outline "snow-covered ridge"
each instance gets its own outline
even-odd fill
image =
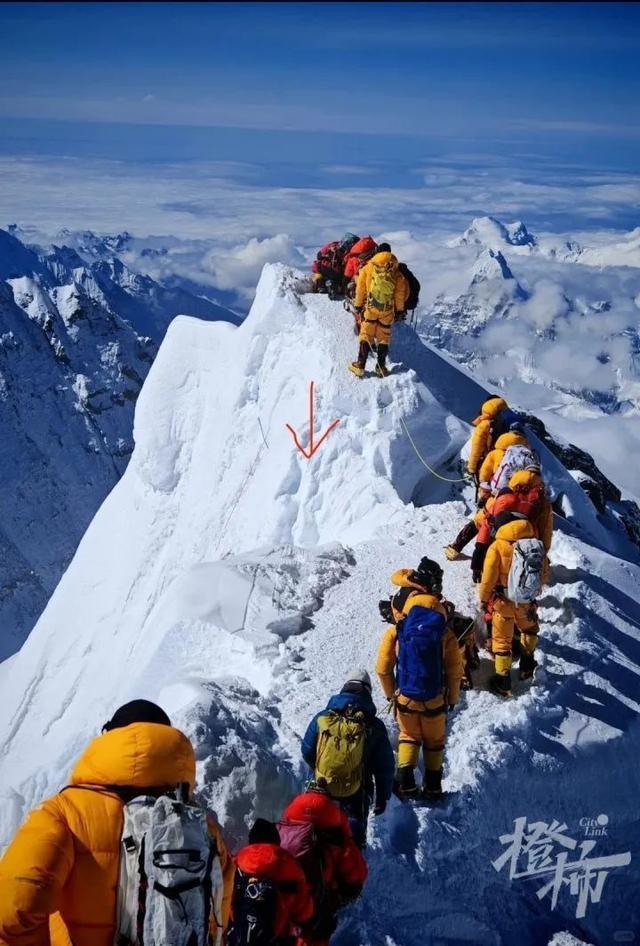
[[[251,815],[275,816],[300,782],[299,737],[310,717],[353,665],[372,667],[381,629],[377,606],[394,568],[413,565],[426,553],[444,562],[442,548],[471,510],[471,490],[437,478],[425,467],[406,436],[408,429],[428,467],[451,481],[459,476],[456,459],[485,390],[452,361],[423,345],[410,327],[398,324],[391,353],[399,368],[387,381],[354,379],[345,369],[356,345],[350,318],[339,304],[301,292],[300,274],[274,265],[264,271],[251,314],[239,329],[181,318],[173,323],[138,398],[134,452],[126,472],[97,514],[44,614],[20,653],[0,669],[0,846],[9,836],[25,810],[63,782],[75,758],[116,705],[134,696],[158,700],[197,744],[199,782],[232,839],[241,838]],[[637,552],[613,518],[599,511],[561,462],[540,444],[545,470],[565,514],[554,544],[551,579],[542,602],[542,669],[533,687],[519,687],[513,704],[500,704],[482,687],[467,696],[451,720],[447,788],[460,793],[445,812],[415,811],[396,804],[371,828],[371,879],[363,902],[348,915],[337,944],[424,946],[430,937],[534,946],[561,930],[577,931],[574,901],[566,890],[555,914],[540,906],[531,887],[513,885],[490,867],[499,839],[519,815],[564,819],[608,811],[614,846],[629,828],[638,789],[636,769],[638,647]],[[581,928],[586,938],[602,939],[617,929],[637,877],[635,867],[609,881],[605,911],[591,913]],[[286,425],[293,424],[306,444],[309,381],[316,385],[316,430],[340,422],[311,462],[296,451]],[[446,565],[445,591],[465,613],[475,608],[467,567]],[[614,794],[601,776],[615,761],[622,776]],[[620,739],[626,732],[626,754],[620,757]]]

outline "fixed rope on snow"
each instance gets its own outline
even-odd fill
[[[467,477],[452,478],[443,476],[432,468],[423,457],[413,439],[403,418],[401,416],[400,422],[414,450],[420,461],[431,474],[442,481],[452,483],[467,482]],[[377,360],[377,346],[374,347],[371,342],[367,340],[370,351]]]

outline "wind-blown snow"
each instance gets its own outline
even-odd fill
[[[413,565],[426,553],[444,562],[442,548],[471,511],[471,490],[437,478],[424,465],[406,436],[405,425],[429,467],[451,481],[459,476],[455,460],[470,431],[467,422],[487,392],[451,360],[422,345],[410,327],[397,325],[391,357],[399,366],[387,381],[354,379],[345,369],[357,346],[350,318],[339,304],[301,293],[298,274],[272,265],[263,274],[251,314],[239,329],[181,318],[173,323],[143,387],[136,410],[134,453],[125,474],[97,514],[43,616],[20,653],[0,667],[1,844],[7,841],[26,809],[62,784],[77,754],[119,703],[135,696],[158,700],[197,744],[199,785],[233,840],[242,839],[252,815],[276,816],[303,779],[298,742],[308,720],[354,665],[372,667],[382,627],[376,606],[395,568]],[[541,602],[541,668],[534,685],[516,685],[516,700],[504,704],[483,689],[491,664],[485,654],[477,690],[465,695],[450,721],[446,789],[456,793],[444,809],[413,809],[394,802],[370,828],[370,881],[361,902],[347,913],[335,943],[413,946],[443,942],[513,944],[610,941],[616,930],[637,928],[638,790],[640,626],[638,553],[613,518],[598,512],[567,470],[540,444],[545,472],[565,515],[554,540],[551,577]],[[555,911],[536,897],[536,881],[510,882],[490,865],[501,851],[498,838],[520,817],[566,820],[575,832],[579,818],[604,812],[611,819],[606,851],[632,850],[632,865],[610,874],[600,904],[592,904],[585,920],[575,920],[575,898],[564,888]],[[316,381],[316,431],[340,422],[311,462],[296,452],[285,424],[295,426],[306,444],[308,387]],[[464,613],[475,607],[467,566],[446,564],[445,591]]]

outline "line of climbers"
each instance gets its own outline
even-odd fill
[[[389,372],[386,365],[393,323],[405,319],[408,311],[414,312],[419,302],[420,283],[405,263],[399,262],[388,243],[377,244],[370,235],[362,238],[348,232],[341,241],[332,241],[321,248],[312,266],[312,289],[317,292],[325,292],[333,299],[344,298],[346,307],[353,313],[359,342],[357,359],[348,367],[359,378],[364,377],[369,353],[376,355],[376,375],[386,377]]]
[[[258,818],[249,835],[249,844],[231,858],[215,820],[194,801],[195,755],[190,742],[156,705],[140,699],[119,709],[77,763],[68,786],[30,813],[0,863],[0,944],[20,946],[148,946],[220,944],[225,933],[228,946],[328,946],[340,910],[359,896],[368,874],[364,851],[370,811],[382,816],[393,792],[403,802],[423,800],[432,805],[443,797],[442,781],[448,719],[479,663],[476,619],[461,614],[443,595],[443,569],[426,556],[415,569],[400,569],[391,576],[394,593],[378,605],[386,624],[375,668],[399,731],[395,758],[386,727],[377,715],[367,670],[351,671],[343,687],[310,722],[302,742],[302,755],[312,772],[308,788],[288,805],[277,825]],[[498,395],[487,399],[475,424],[467,470],[476,481],[478,510],[444,553],[454,561],[473,538],[477,540],[471,564],[495,669],[488,686],[500,697],[510,697],[512,656],[520,653],[519,676],[523,680],[533,677],[539,628],[536,603],[545,581],[554,520],[537,455],[527,440],[521,417]],[[415,777],[423,754],[422,785]]]
[[[526,680],[533,676],[536,665],[534,654],[539,630],[537,600],[548,575],[548,557],[553,531],[553,509],[543,478],[539,457],[528,441],[523,420],[500,395],[492,395],[482,405],[480,414],[473,422],[475,427],[467,463],[467,472],[475,481],[477,510],[444,552],[450,561],[459,559],[465,547],[475,538],[476,542],[471,559],[472,580],[478,587],[478,595],[488,634],[486,646],[493,653],[495,672],[490,682],[490,688],[500,696],[511,696],[511,670],[514,657],[519,657],[519,679]]]

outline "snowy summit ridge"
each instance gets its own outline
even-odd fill
[[[309,718],[341,686],[347,667],[373,666],[381,629],[377,605],[395,568],[414,566],[425,553],[444,563],[443,547],[472,509],[472,491],[458,483],[457,458],[485,390],[450,360],[420,342],[412,328],[398,324],[392,353],[398,369],[386,380],[355,380],[345,369],[354,344],[351,322],[340,304],[304,293],[300,275],[276,264],[265,268],[250,315],[239,329],[180,317],[171,326],[137,400],[132,461],[90,525],[71,564],[21,652],[0,667],[2,784],[10,786],[0,804],[0,846],[7,841],[27,808],[60,787],[79,752],[117,705],[135,696],[157,700],[196,744],[199,784],[233,841],[244,837],[252,816],[276,817],[304,778],[298,742]],[[601,512],[545,443],[536,442],[561,513],[552,551],[551,576],[541,604],[541,668],[532,686],[521,685],[512,703],[499,703],[480,683],[450,718],[446,788],[455,795],[446,810],[414,810],[396,802],[370,827],[370,877],[363,901],[348,914],[335,942],[424,946],[427,937],[534,946],[565,930],[602,939],[618,928],[638,879],[636,863],[608,879],[607,908],[575,922],[575,900],[565,888],[555,911],[541,907],[530,886],[515,883],[492,867],[502,837],[520,815],[570,820],[607,811],[615,849],[624,844],[638,790],[634,750],[619,759],[619,737],[627,732],[627,748],[633,750],[639,659],[638,552],[606,509]],[[309,382],[316,382],[316,430],[340,421],[318,453],[308,462],[293,445],[287,423],[307,442]],[[468,571],[462,563],[445,569],[445,592],[464,614],[476,609]],[[615,762],[621,780],[614,793],[603,775]],[[504,789],[508,779],[518,780],[517,797]],[[496,935],[496,911],[500,911],[502,940]]]

